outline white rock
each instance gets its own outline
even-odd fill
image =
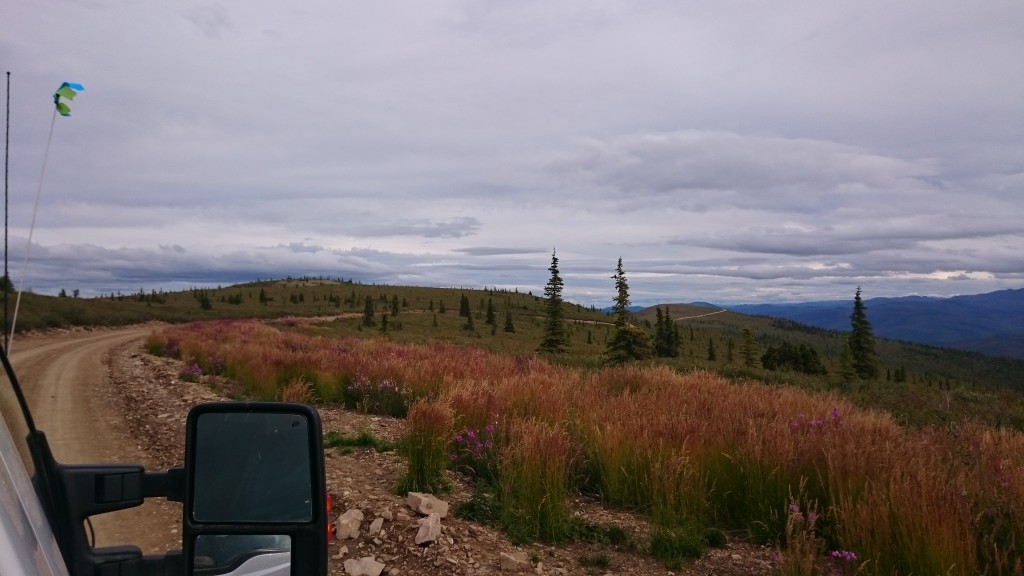
[[[427,517],[420,520],[420,527],[414,539],[415,544],[421,546],[434,542],[441,533],[441,516],[437,513],[430,513]]]
[[[529,570],[530,566],[529,560],[524,552],[519,552],[512,554],[502,552],[499,555],[499,567],[501,571],[518,572]]]
[[[379,517],[370,524],[368,531],[368,535],[372,536],[376,535],[380,532],[383,525],[384,519]]]
[[[346,573],[350,576],[380,576],[385,566],[385,565],[377,561],[372,557],[364,557],[359,559],[349,559],[344,562],[344,566]]]
[[[346,539],[355,538],[359,536],[361,523],[364,518],[363,513],[358,509],[350,509],[340,516],[336,525],[336,535],[339,540]]]
[[[415,492],[410,492],[407,496],[407,505],[414,511],[422,515],[428,515],[432,513],[438,513],[442,519],[447,516],[449,506],[448,503],[437,498],[432,495]]]

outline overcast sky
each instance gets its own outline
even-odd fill
[[[1024,7],[1020,0],[846,0],[838,1],[476,0],[246,2],[6,0],[0,18],[0,71],[10,71],[9,267],[14,283],[42,293],[79,289],[83,295],[222,284],[306,274],[402,285],[517,288],[541,293],[556,249],[567,301],[603,306],[612,304],[616,259],[622,257],[634,304],[703,301],[734,303],[851,299],[858,284],[866,297],[971,294],[1024,286]],[[54,92],[63,80],[84,84],[68,118],[56,117],[47,156]],[[28,266],[23,265],[36,194],[41,191]]]

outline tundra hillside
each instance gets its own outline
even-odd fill
[[[884,413],[859,408],[836,392],[810,392],[791,387],[732,381],[699,369],[684,373],[662,366],[632,366],[598,369],[554,365],[536,356],[500,354],[449,342],[401,343],[389,338],[320,335],[340,320],[292,319],[273,324],[251,321],[215,321],[168,328],[148,339],[149,351],[183,359],[183,378],[204,380],[235,398],[286,399],[340,404],[367,412],[408,417],[408,470],[398,489],[443,490],[448,467],[472,480],[476,491],[461,513],[498,525],[517,540],[558,541],[574,533],[566,502],[573,493],[591,494],[607,505],[628,507],[648,514],[656,530],[642,548],[672,567],[727,533],[782,546],[779,564],[783,573],[954,574],[1021,574],[1024,530],[1024,435],[969,422],[940,426],[906,427]]]
[[[408,416],[408,471],[398,488],[443,489],[454,471],[470,479],[477,488],[461,513],[502,527],[517,540],[559,540],[580,530],[566,515],[568,494],[584,494],[648,514],[657,528],[643,548],[672,567],[728,534],[783,546],[779,564],[784,573],[810,573],[827,569],[871,573],[1021,573],[1022,446],[1020,436],[1019,366],[1006,362],[947,351],[880,340],[878,379],[850,381],[840,373],[841,333],[815,330],[788,322],[672,304],[638,314],[640,325],[656,333],[668,317],[679,335],[674,355],[633,366],[602,368],[611,319],[597,310],[565,304],[567,353],[545,357],[533,353],[544,331],[544,299],[508,291],[385,287],[315,279],[291,279],[211,290],[110,296],[96,299],[31,297],[25,301],[22,328],[70,323],[214,320],[169,328],[149,341],[149,351],[181,359],[183,379],[200,380],[232,398],[296,399],[342,405],[364,412]],[[766,369],[768,351],[811,349],[819,361],[813,370]],[[230,318],[277,318],[275,322],[225,321]]]
[[[818,391],[831,390],[842,394],[858,406],[887,411],[900,423],[915,426],[971,420],[1024,430],[1024,361],[880,339],[875,340],[881,374],[876,381],[843,382],[840,359],[845,333],[804,326],[788,320],[739,314],[684,304],[661,305],[678,330],[678,354],[650,362],[684,372],[697,369],[711,371],[733,381],[751,380]],[[344,281],[310,278],[288,279],[211,289],[168,292],[113,293],[99,298],[59,297],[24,294],[17,326],[18,331],[73,326],[125,325],[155,320],[173,323],[229,318],[329,317],[335,320],[305,328],[323,336],[386,337],[397,342],[424,343],[439,340],[503,354],[532,354],[543,336],[544,302],[542,295],[510,291],[368,285]],[[601,368],[613,318],[593,308],[564,303],[569,344],[565,353],[548,359],[559,365],[588,369]],[[759,358],[770,350],[801,349],[813,351],[826,373],[810,373],[786,365],[770,371]],[[752,336],[758,358],[755,367],[746,366],[740,354],[746,328]],[[656,308],[635,314],[641,326],[656,333]],[[372,322],[367,322],[368,301]]]

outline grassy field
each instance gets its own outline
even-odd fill
[[[611,318],[597,310],[566,303],[569,353],[545,357],[534,352],[542,334],[543,300],[537,295],[502,291],[380,286],[316,279],[288,279],[207,290],[110,296],[90,299],[25,296],[19,328],[32,329],[78,325],[120,325],[156,320],[172,323],[148,340],[149,351],[182,359],[182,379],[204,381],[230,397],[342,404],[352,409],[407,418],[410,430],[404,445],[409,463],[404,488],[444,489],[443,470],[455,469],[473,480],[477,492],[462,514],[499,525],[517,540],[553,540],[605,531],[610,527],[579,526],[568,514],[567,498],[580,492],[649,514],[657,530],[643,548],[673,566],[726,533],[782,546],[780,565],[785,574],[1024,574],[1024,459],[1023,363],[889,341],[878,341],[882,378],[844,384],[837,369],[844,335],[777,320],[674,304],[666,307],[680,329],[679,355],[614,369],[603,365]],[[784,344],[814,348],[828,374],[773,372],[744,365],[738,352],[747,328],[761,351]],[[638,323],[653,330],[654,309],[636,314]]]
[[[330,337],[387,338],[397,342],[418,344],[439,341],[510,355],[533,354],[542,335],[543,302],[541,295],[493,290],[384,286],[308,278],[258,282],[207,290],[118,294],[88,299],[24,294],[17,326],[20,331],[76,325],[122,325],[155,320],[173,323],[230,318],[261,318],[318,317],[322,320],[301,325],[305,333]],[[859,407],[881,409],[893,415],[899,423],[911,425],[939,424],[970,420],[1024,430],[1024,365],[1021,361],[885,340],[877,341],[882,376],[876,381],[844,385],[839,378],[839,355],[846,334],[804,326],[785,320],[744,315],[688,305],[672,304],[664,306],[680,328],[681,344],[679,356],[649,362],[679,371],[708,370],[734,381],[754,380],[772,385],[791,385],[812,391],[839,390]],[[611,318],[595,309],[567,303],[565,307],[570,345],[568,353],[547,360],[558,365],[590,370],[600,369]],[[745,367],[738,353],[744,327],[750,329],[761,351],[785,342],[815,349],[829,373],[817,375]],[[374,326],[362,324],[367,297],[374,308]],[[635,315],[653,331],[654,309]],[[468,300],[473,326],[459,312],[463,296]],[[892,375],[901,370],[906,371],[906,382],[895,382]],[[495,324],[486,324],[488,306],[494,311]],[[716,349],[715,360],[707,359],[710,344]],[[511,317],[513,332],[505,331],[507,315]]]
[[[819,391],[729,379],[701,370],[682,372],[658,365],[597,368],[553,364],[534,354],[504,354],[441,339],[409,344],[347,326],[352,319],[328,320],[290,318],[269,324],[255,321],[214,321],[171,327],[149,338],[149,350],[184,360],[183,377],[203,380],[234,397],[340,403],[357,410],[409,418],[409,469],[402,488],[443,490],[443,471],[451,467],[473,480],[476,490],[468,515],[503,527],[514,539],[557,541],[580,531],[567,511],[570,495],[582,493],[648,514],[656,527],[652,539],[641,546],[672,568],[685,557],[700,554],[714,534],[724,532],[783,547],[779,563],[785,574],[845,573],[884,574],[1021,574],[1024,526],[1024,435],[968,422],[939,426],[906,427],[885,413],[859,408],[837,391]],[[339,335],[338,324],[356,334]]]

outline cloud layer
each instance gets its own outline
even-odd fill
[[[850,298],[858,284],[868,296],[948,295],[1024,287],[1024,40],[1024,5],[1010,0],[971,5],[952,0],[887,3],[875,1],[683,4],[659,0],[480,3],[456,0],[356,3],[315,0],[295,6],[257,0],[242,5],[193,1],[166,4],[13,0],[0,44],[0,61],[11,71],[10,246],[12,279],[39,292],[79,289],[84,294],[175,288],[309,274],[375,282],[542,290],[552,250],[557,250],[569,300],[602,306],[612,301],[615,260],[622,257],[635,303],[677,301],[754,302]],[[65,80],[85,84],[69,119],[57,118],[50,137],[52,91]],[[28,267],[22,267],[37,190],[41,192]]]

